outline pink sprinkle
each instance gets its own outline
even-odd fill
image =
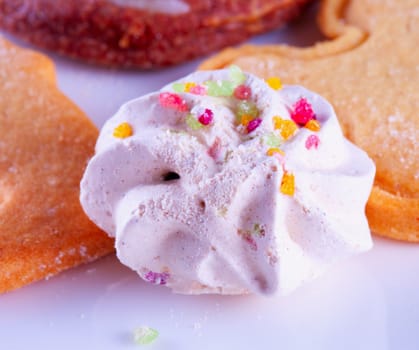
[[[272,156],[277,159],[279,163],[283,168],[285,165],[285,158],[282,154],[278,153],[276,153]]]
[[[312,134],[306,139],[305,146],[308,150],[312,148],[313,146],[316,150],[318,148],[320,141],[319,137],[316,135]]]
[[[204,109],[206,110],[199,116],[198,120],[201,124],[206,125],[208,125],[212,123],[213,119],[213,114],[212,110],[208,109]]]
[[[200,85],[196,85],[196,86],[191,87],[189,91],[191,94],[200,95],[202,96],[207,94],[207,90],[206,87]]]
[[[251,249],[255,251],[257,251],[257,244],[253,237],[252,238],[250,234],[248,235],[243,236],[244,240],[249,244]]]
[[[168,272],[159,273],[151,271],[149,271],[144,277],[146,281],[150,282],[150,283],[162,285],[166,285],[167,281],[170,276]]]
[[[247,126],[247,132],[250,133],[252,132],[260,126],[262,122],[262,120],[261,118],[257,118],[250,121]]]
[[[168,108],[173,109],[179,111],[187,111],[188,107],[186,101],[183,99],[178,95],[174,93],[166,92],[160,93],[159,100],[159,101],[162,106]]]
[[[251,88],[245,85],[240,85],[236,87],[234,91],[234,96],[238,99],[242,100],[246,100],[250,99],[251,95]]]
[[[208,155],[214,159],[216,159],[218,156],[221,150],[221,139],[217,136],[214,141],[214,142],[208,150]]]
[[[300,98],[293,106],[294,110],[292,111],[291,116],[292,120],[299,125],[302,126],[306,125],[306,123],[312,119],[316,119],[316,117],[311,105],[305,98]]]

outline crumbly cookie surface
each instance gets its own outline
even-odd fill
[[[38,46],[93,63],[107,66],[147,68],[177,64],[243,41],[251,36],[283,25],[298,16],[310,0],[147,0],[23,0],[0,0],[0,27]]]
[[[51,276],[63,270],[94,259],[113,251],[113,242],[92,223],[82,211],[79,201],[79,184],[85,165],[94,151],[94,146],[98,133],[96,128],[79,109],[56,88],[55,70],[51,61],[44,56],[28,50],[21,49],[0,38],[0,239],[0,293],[12,290],[34,281]]]

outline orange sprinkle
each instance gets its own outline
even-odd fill
[[[280,149],[276,147],[272,147],[274,148],[269,148],[266,153],[268,156],[272,156],[277,153],[278,154],[282,155],[283,156],[285,155],[284,151],[283,151]]]
[[[280,129],[282,124],[283,119],[282,118],[278,116],[274,116],[272,119],[274,125],[274,129]]]
[[[243,115],[241,118],[241,123],[243,126],[247,126],[248,125],[250,121],[254,119],[254,117],[249,115]]]
[[[282,136],[284,140],[288,140],[291,136],[293,136],[298,129],[297,125],[294,121],[290,120],[283,119],[277,116],[275,116],[274,118],[273,116],[274,129],[279,130],[281,135]]]
[[[295,192],[295,178],[293,174],[285,172],[282,178],[280,189],[281,193],[285,194],[286,195],[293,196]]]
[[[313,119],[312,119],[305,124],[305,128],[306,128],[312,131],[316,132],[320,130],[320,124],[317,120]]]
[[[123,122],[114,129],[113,134],[114,137],[123,139],[133,135],[133,131],[132,127],[129,123],[125,122]]]
[[[282,87],[282,83],[279,77],[268,77],[270,78],[266,79],[266,82],[272,89],[277,90],[281,89]]]
[[[184,91],[186,92],[190,92],[191,89],[196,86],[196,83],[192,82],[186,82],[185,84]]]

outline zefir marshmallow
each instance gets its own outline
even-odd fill
[[[332,106],[322,97],[299,86],[282,86],[278,78],[271,78],[266,81],[245,73],[234,66],[226,70],[196,72],[156,92],[128,102],[103,126],[96,147],[96,153],[89,163],[81,183],[81,203],[88,216],[100,227],[116,239],[116,251],[121,262],[137,272],[147,282],[171,287],[175,292],[190,294],[210,293],[231,294],[258,293],[262,294],[287,293],[324,272],[331,265],[352,255],[370,250],[372,243],[364,207],[370,193],[376,168],[366,153],[348,141],[343,135]]]

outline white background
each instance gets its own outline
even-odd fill
[[[336,266],[324,276],[286,297],[243,296],[239,297],[205,296],[185,296],[172,294],[168,289],[147,284],[138,278],[136,274],[120,264],[113,255],[94,263],[71,270],[49,280],[39,282],[0,297],[0,349],[101,349],[134,349],[140,347],[132,341],[132,329],[145,324],[158,330],[161,336],[147,349],[203,349],[320,349],[324,350],[347,349],[419,349],[419,245],[406,244],[375,238],[373,250]],[[145,72],[109,70],[86,65],[49,54],[56,61],[59,84],[62,90],[91,117],[99,127],[127,100],[158,89],[167,83],[191,72],[198,66],[199,60],[173,68]],[[308,45],[320,37],[313,25],[313,11],[290,27],[258,37],[253,42],[287,42],[299,45]]]

